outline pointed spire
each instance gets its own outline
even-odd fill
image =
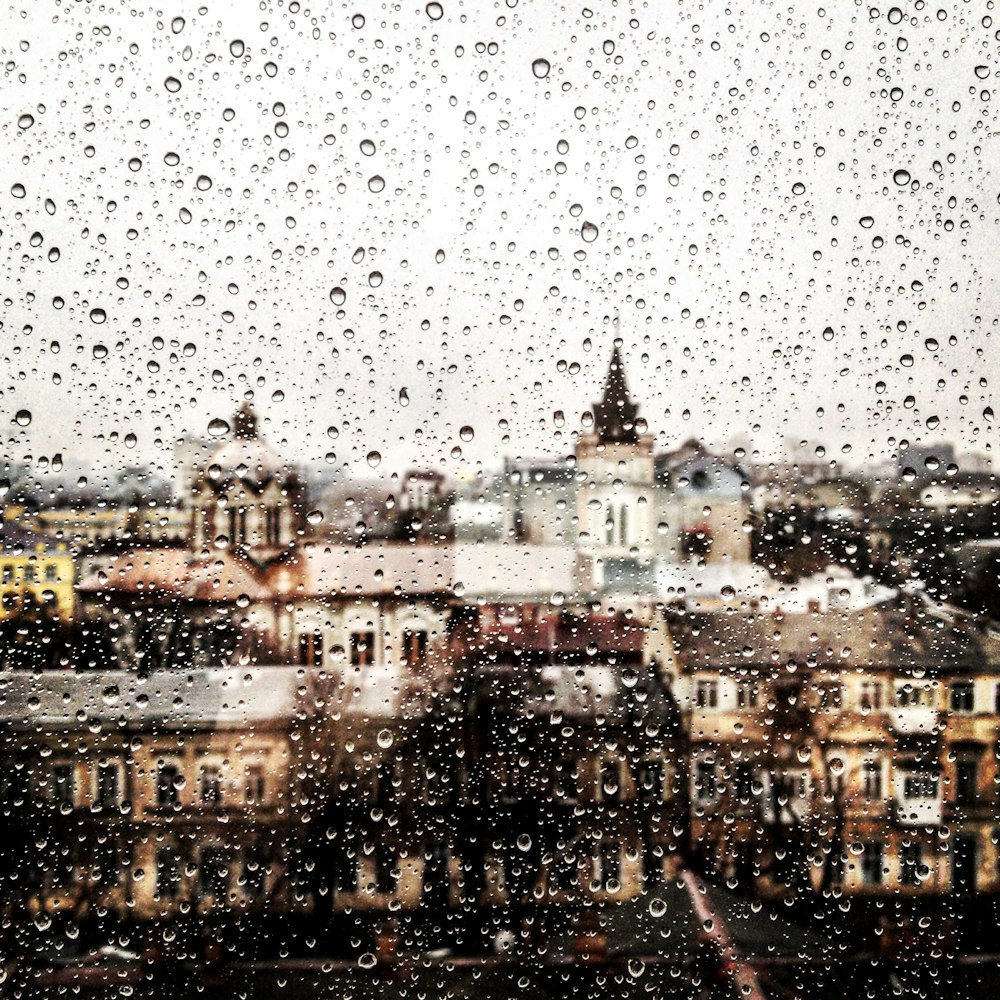
[[[250,401],[244,401],[234,418],[234,434],[237,439],[257,439],[257,419]]]
[[[638,442],[638,432],[635,425],[638,411],[637,405],[630,400],[620,348],[621,340],[616,337],[601,401],[594,406],[595,432],[598,438],[606,442],[633,443]]]

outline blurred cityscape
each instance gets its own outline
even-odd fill
[[[660,453],[629,387],[618,344],[569,457],[522,462],[452,481],[434,468],[368,481],[292,467],[266,440],[266,416],[246,400],[205,439],[178,442],[173,478],[127,467],[110,479],[70,467],[8,468],[4,485],[0,698],[4,851],[0,857],[6,987],[20,995],[72,984],[137,989],[154,980],[275,989],[253,969],[299,968],[301,996],[321,995],[305,979],[340,976],[335,994],[436,989],[428,961],[448,970],[452,996],[512,995],[512,982],[541,996],[831,996],[862,984],[884,996],[900,982],[996,987],[995,902],[1000,892],[1000,549],[998,485],[988,457],[902,443],[893,464],[851,472],[791,442],[785,462],[756,463],[748,445],[717,455],[694,437]]]

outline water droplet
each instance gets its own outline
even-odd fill
[[[977,65],[974,70],[976,77],[981,80],[985,80],[989,77],[990,73],[988,66],[984,65]]]
[[[379,175],[373,175],[368,181],[368,189],[374,193],[380,193],[385,187],[385,180]]]
[[[369,970],[375,968],[377,961],[375,954],[370,952],[366,952],[359,957],[358,961],[358,965],[363,969]]]
[[[230,433],[230,426],[227,421],[220,418],[213,418],[208,425],[208,432],[211,437],[220,437]]]
[[[909,354],[905,354],[900,357],[900,365],[904,367],[912,367],[914,362],[913,356]]]
[[[428,16],[431,20],[440,20],[442,17],[444,12],[441,4],[436,2],[432,2],[427,4],[425,9]]]
[[[102,344],[95,344],[92,350],[93,356],[95,359],[102,360],[106,358],[109,352],[107,347]]]
[[[435,259],[436,263],[440,263],[444,262],[446,256],[444,249],[438,249],[435,254]]]
[[[14,198],[23,199],[26,195],[26,191],[24,185],[20,183],[14,183],[11,188],[11,193]]]
[[[371,272],[368,277],[368,282],[371,287],[376,288],[382,284],[383,276],[381,272],[376,270]]]
[[[381,729],[377,735],[377,743],[380,748],[387,749],[391,747],[394,741],[393,733],[388,729]]]
[[[519,850],[526,853],[530,850],[532,841],[530,836],[526,833],[520,835],[517,839],[516,843]]]
[[[164,82],[165,89],[170,93],[178,93],[182,85],[180,80],[172,76],[168,76]]]
[[[212,179],[206,175],[199,175],[196,181],[196,186],[199,191],[208,191],[213,185]]]
[[[137,157],[129,158],[128,165],[129,170],[133,172],[137,172],[142,169],[143,164],[141,159]]]
[[[399,390],[399,402],[400,406],[405,407],[409,405],[409,398],[407,389],[404,387]]]
[[[33,126],[35,119],[31,114],[25,113],[20,116],[17,122],[18,128],[25,130],[29,129]]]
[[[861,227],[865,229],[869,229],[873,227],[874,223],[873,217],[869,216],[863,216],[859,221]]]
[[[107,318],[105,310],[103,308],[95,307],[89,312],[89,317],[92,322],[98,325],[105,323]]]
[[[581,236],[584,241],[588,243],[594,242],[597,238],[600,231],[597,226],[591,222],[585,221],[581,228]]]
[[[45,200],[44,206],[46,211],[49,215],[54,215],[56,211],[56,203],[51,199],[49,198]]]
[[[229,48],[231,55],[235,58],[240,58],[244,55],[245,47],[243,40],[239,39],[234,39],[229,44]]]
[[[125,447],[129,449],[133,449],[137,443],[137,437],[134,433],[130,432],[125,436],[124,441]]]
[[[330,301],[336,306],[342,306],[346,300],[346,292],[342,287],[338,286],[332,289],[330,293]]]
[[[355,29],[359,30],[364,27],[365,23],[365,17],[360,13],[353,15],[351,24]]]
[[[987,422],[991,422],[994,418],[994,412],[991,407],[987,406],[983,411],[983,417]]]
[[[537,58],[532,63],[532,71],[535,77],[539,79],[544,79],[549,75],[551,67],[550,62],[544,58]]]
[[[376,148],[374,141],[367,139],[363,139],[360,144],[360,151],[366,156],[371,156],[375,154]]]
[[[804,194],[806,189],[804,183],[800,182],[795,182],[792,187],[792,193],[797,196]]]
[[[938,341],[934,338],[927,338],[924,345],[926,350],[933,352],[938,350],[939,346]]]
[[[909,184],[911,177],[910,173],[904,169],[897,169],[893,175],[893,180],[897,185],[902,186]]]
[[[22,409],[17,411],[14,418],[17,425],[24,427],[30,425],[32,419],[32,415],[30,411],[26,409]]]
[[[377,467],[381,461],[381,454],[376,450],[369,452],[366,459],[369,466],[373,468]]]
[[[183,29],[185,25],[185,19],[180,16],[175,16],[171,22],[171,29],[174,34],[179,34]]]
[[[179,155],[175,152],[166,152],[164,156],[164,163],[169,166],[177,166],[180,161]]]
[[[314,526],[319,524],[323,521],[324,517],[323,513],[319,510],[313,510],[306,514],[306,519],[309,524]]]
[[[461,427],[459,434],[460,438],[463,442],[469,442],[473,440],[474,436],[474,428],[468,425]]]

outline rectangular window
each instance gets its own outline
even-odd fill
[[[14,578],[14,567],[10,564],[4,564],[2,568],[2,583],[8,584],[12,582]]]
[[[957,713],[970,713],[974,711],[974,684],[969,681],[957,681],[950,684],[950,709]]]
[[[160,848],[156,854],[156,893],[161,899],[172,900],[177,898],[180,891],[181,878],[180,859],[176,850],[169,848]]]
[[[699,680],[696,682],[695,701],[697,708],[714,708],[718,707],[719,686],[717,680]]]
[[[714,800],[717,794],[715,761],[708,759],[702,759],[697,762],[695,772],[695,796],[697,800],[702,802]]]
[[[569,892],[578,887],[578,862],[577,855],[572,852],[558,852],[555,858],[555,867],[553,873],[553,880],[556,888],[564,892]]]
[[[118,766],[112,763],[103,763],[98,765],[96,794],[97,802],[104,809],[117,809],[120,804],[120,772]]]
[[[163,808],[177,805],[179,801],[179,791],[181,784],[181,773],[178,765],[171,762],[161,762],[157,768],[156,801],[157,806]]]
[[[94,878],[105,887],[115,886],[120,884],[122,864],[117,842],[110,835],[98,839],[95,849],[95,855]]]
[[[597,869],[597,881],[601,889],[605,891],[616,891],[620,888],[621,868],[621,846],[616,842],[601,841],[598,846]]]
[[[402,636],[403,654],[403,662],[412,667],[421,667],[425,665],[427,657],[428,636],[426,631],[405,629]]]
[[[865,885],[881,885],[884,877],[884,843],[880,841],[864,842],[861,860],[861,868],[862,880]]]
[[[32,563],[28,563],[24,569],[24,579],[26,583],[34,583],[36,580],[36,566]]]
[[[734,796],[741,805],[748,805],[754,798],[753,785],[753,774],[751,766],[747,763],[743,762],[735,764],[734,773]]]
[[[960,759],[956,764],[955,803],[962,805],[971,805],[975,803],[977,798],[978,770],[977,760],[971,759]]]
[[[245,798],[247,805],[255,805],[260,806],[265,804],[266,794],[266,786],[265,771],[263,765],[257,764],[251,764],[246,767],[245,776]]]
[[[842,704],[842,693],[843,689],[841,684],[836,682],[827,682],[820,685],[818,691],[819,710],[826,712],[831,712],[840,711]]]
[[[199,801],[202,806],[209,807],[220,807],[223,803],[223,787],[220,767],[213,765],[202,765],[199,776]]]
[[[229,871],[229,864],[227,854],[223,848],[209,847],[202,850],[200,872],[200,887],[202,895],[212,897],[218,900],[225,898],[228,891]]]
[[[925,772],[904,773],[903,782],[903,794],[905,799],[933,799],[937,797],[938,785],[937,775]]]
[[[356,893],[358,889],[358,863],[356,854],[352,846],[342,843],[336,858],[335,885],[337,893]]]
[[[397,857],[395,848],[385,843],[378,843],[375,854],[376,868],[376,888],[379,893],[390,894],[395,893],[399,874],[397,863]]]
[[[878,761],[868,760],[862,764],[862,786],[864,797],[870,801],[877,801],[883,799],[882,764]]]
[[[317,630],[300,634],[298,639],[299,649],[299,663],[306,666],[318,666],[323,664],[323,634]]]
[[[905,842],[901,845],[900,854],[900,882],[905,885],[915,886],[919,884],[922,863],[921,850],[920,844],[915,842]]]
[[[248,898],[257,899],[263,896],[265,888],[266,867],[253,847],[246,847],[244,851],[240,883],[243,893]]]
[[[917,707],[930,704],[930,692],[926,687],[920,686],[916,686],[908,683],[896,689],[896,705],[899,707]]]
[[[58,568],[56,564],[49,563],[45,567],[45,582],[58,582]]]
[[[351,665],[357,667],[372,665],[374,661],[375,643],[375,635],[374,631],[351,632],[350,641],[350,647]]]
[[[54,802],[63,807],[74,807],[76,798],[75,775],[73,765],[69,764],[57,764],[52,767],[50,774],[51,780],[51,794]]]
[[[754,681],[742,679],[738,681],[737,690],[737,706],[742,709],[754,708],[758,706],[759,700],[759,685]]]
[[[872,680],[862,682],[860,692],[859,706],[862,712],[875,711],[882,709],[882,685],[880,681]]]
[[[576,802],[579,792],[576,779],[577,778],[576,765],[571,759],[559,761],[553,770],[552,777],[552,793],[556,801],[566,803]]]
[[[605,760],[601,768],[601,789],[602,799],[606,801],[617,801],[620,796],[620,763],[615,760]]]
[[[656,760],[640,761],[637,770],[637,792],[640,798],[649,802],[658,802],[663,800],[663,766],[661,762]]]

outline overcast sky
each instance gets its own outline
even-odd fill
[[[695,435],[717,444],[748,438],[765,454],[777,454],[785,438],[825,443],[828,455],[859,463],[887,455],[900,437],[985,452],[992,444],[998,303],[997,28],[983,4],[771,6],[732,3],[576,4],[506,0],[497,3],[309,4],[83,4],[40,1],[3,15],[3,86],[0,90],[0,249],[6,271],[0,338],[4,369],[0,409],[7,459],[62,455],[102,463],[150,461],[169,469],[174,439],[205,433],[252,389],[265,435],[291,458],[370,470],[365,457],[377,451],[385,469],[441,462],[451,472],[505,455],[565,454],[604,377],[618,315],[632,389],[661,448]]]

